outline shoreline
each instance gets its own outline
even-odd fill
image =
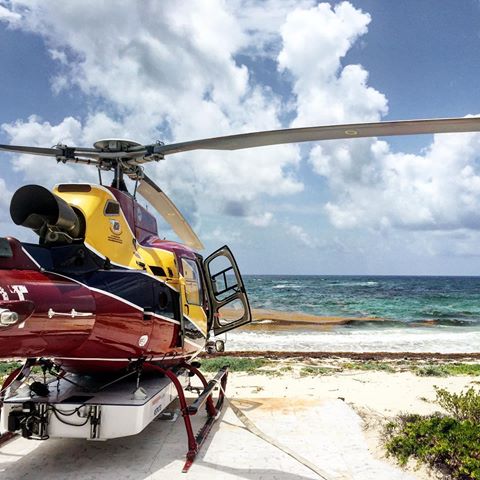
[[[199,354],[199,358],[234,357],[251,357],[256,358],[261,357],[275,359],[330,359],[343,358],[355,360],[442,360],[446,361],[467,360],[480,360],[480,352],[468,353],[453,353],[411,352],[350,352],[340,351],[336,352],[314,351],[274,351],[270,350],[260,351],[238,350],[218,353],[211,355],[204,353]]]
[[[461,319],[436,318],[431,316],[426,316],[422,318],[400,319],[387,317],[344,315],[318,315],[296,311],[252,308],[252,322],[240,327],[238,332],[296,332],[304,330],[316,331],[331,331],[336,327],[345,327],[352,326],[360,329],[367,324],[373,328],[392,327],[411,329],[412,328],[427,328],[434,331],[439,327],[480,327],[480,321],[469,323]]]
[[[356,322],[384,322],[385,319],[377,317],[361,317],[347,316],[325,315],[317,315],[294,311],[284,311],[269,309],[254,309],[252,311],[252,323],[246,325],[242,329],[255,329],[262,328],[268,330],[279,327],[286,326],[290,327],[301,326],[324,326],[345,325]]]

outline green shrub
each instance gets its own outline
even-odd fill
[[[13,361],[8,361],[10,362],[0,362],[0,387],[11,372],[20,366],[21,366],[21,363]]]
[[[390,438],[386,445],[387,451],[396,456],[401,464],[405,464],[409,458],[413,457],[430,465],[446,471],[455,479],[480,479],[480,426],[469,420],[460,421],[454,418],[442,416],[437,414],[429,417],[411,416],[402,417],[399,421],[390,423],[387,427],[387,434]]]
[[[344,362],[341,366],[346,369],[356,370],[375,371],[385,371],[390,373],[395,372],[395,368],[391,365],[383,361],[361,361],[357,362]]]
[[[0,362],[0,377],[5,376],[7,376],[12,371],[22,365],[21,364],[20,362],[11,361],[9,362]]]
[[[252,372],[268,364],[268,361],[262,358],[251,358],[233,357],[223,356],[225,357],[220,357],[205,359],[201,360],[201,370],[208,372],[216,372],[225,365],[229,366],[229,370],[239,372],[241,371],[246,372]]]
[[[464,363],[453,363],[449,364],[445,364],[444,367],[448,374],[453,375],[467,375],[476,376],[480,375],[480,364]]]
[[[433,376],[442,377],[447,376],[447,373],[443,367],[444,366],[430,365],[425,365],[427,366],[422,366],[415,368],[414,372],[418,375],[421,376]]]
[[[437,365],[429,364],[417,367],[415,367],[413,371],[418,375],[423,376],[442,376],[440,377],[455,375],[468,375],[475,376],[480,375],[480,364],[460,363],[446,363]]]
[[[301,368],[300,373],[300,377],[310,376],[325,375],[329,375],[335,373],[337,370],[333,368],[318,366],[306,366]]]
[[[465,392],[458,394],[448,392],[447,390],[436,387],[437,403],[455,418],[458,420],[471,420],[469,421],[480,423],[480,394],[475,391],[473,387],[470,388]],[[479,452],[480,450],[480,443],[479,445]]]
[[[437,401],[451,416],[446,416],[438,413],[430,416],[410,415],[399,416],[395,421],[389,422],[386,427],[386,448],[389,454],[395,455],[401,464],[405,464],[411,457],[444,471],[452,478],[460,480],[480,480],[480,393],[471,388],[464,393],[458,394],[452,394],[443,389],[437,389]]]

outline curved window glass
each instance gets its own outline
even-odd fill
[[[184,275],[186,286],[186,299],[188,304],[195,305],[203,305],[203,294],[201,280],[197,264],[194,260],[186,258],[182,258],[183,275]]]

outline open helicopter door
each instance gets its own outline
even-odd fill
[[[248,299],[242,278],[235,260],[231,251],[227,246],[223,246],[204,260],[204,264],[210,299],[213,307],[213,323],[212,325],[215,335],[231,330],[240,326],[251,322],[252,318]]]

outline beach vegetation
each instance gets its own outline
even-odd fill
[[[391,373],[395,372],[395,368],[390,364],[386,362],[378,361],[365,361],[363,362],[346,362],[341,365],[344,369],[356,370],[373,371],[383,371]]]
[[[239,357],[227,355],[202,359],[202,370],[206,372],[214,372],[226,364],[232,372],[242,372],[264,374],[272,376],[279,376],[291,373],[298,373],[302,376],[328,375],[347,370],[362,371],[374,371],[390,373],[410,371],[419,376],[438,377],[443,377],[461,375],[480,376],[480,363],[472,363],[447,362],[435,364],[427,362],[421,363],[378,360],[367,360],[363,361],[353,360],[349,361],[339,360],[333,363],[321,362],[311,360],[307,361],[307,365],[299,363],[286,363],[266,357]]]
[[[422,366],[416,367],[415,366],[413,370],[416,375],[421,376],[426,376],[443,377],[447,376],[447,374],[441,365],[424,365]]]
[[[275,366],[272,368],[267,369],[263,369],[261,373],[265,373],[268,376],[275,377],[279,377],[293,372],[293,367],[289,365],[280,368],[276,368]]]
[[[403,415],[388,423],[386,427],[386,448],[388,453],[394,455],[398,460],[400,464],[404,465],[412,458],[436,468],[445,473],[451,478],[461,480],[480,480],[480,392],[471,387],[466,391],[459,394],[451,393],[444,389],[436,388],[437,397],[436,401],[448,414],[437,413],[428,416],[414,415]]]
[[[258,373],[257,370],[265,366],[269,363],[266,359],[262,358],[236,357],[223,356],[221,357],[202,359],[201,366],[201,370],[208,372],[216,372],[224,366],[228,366],[230,371],[235,372],[239,372]]]
[[[463,363],[452,363],[443,365],[444,369],[448,372],[449,375],[461,375],[480,376],[480,364],[476,363],[477,364]]]
[[[429,364],[416,367],[412,370],[419,376],[436,376],[440,377],[460,375],[479,376],[480,374],[480,364],[476,363],[447,363],[443,364]]]
[[[20,362],[12,361],[7,361],[5,362],[0,362],[0,377],[6,376],[7,375],[12,371],[22,365]]]
[[[300,377],[313,376],[326,375],[330,375],[337,372],[338,370],[334,368],[329,367],[317,366],[305,366],[300,369]]]
[[[7,361],[3,362],[0,362],[0,386],[9,374],[14,370],[22,365],[20,362],[12,361]]]
[[[468,420],[480,424],[480,392],[476,392],[475,388],[471,387],[465,392],[459,393],[461,394],[451,393],[445,389],[436,387],[437,403],[445,410],[457,420]],[[480,442],[479,444],[479,455],[480,453]]]

